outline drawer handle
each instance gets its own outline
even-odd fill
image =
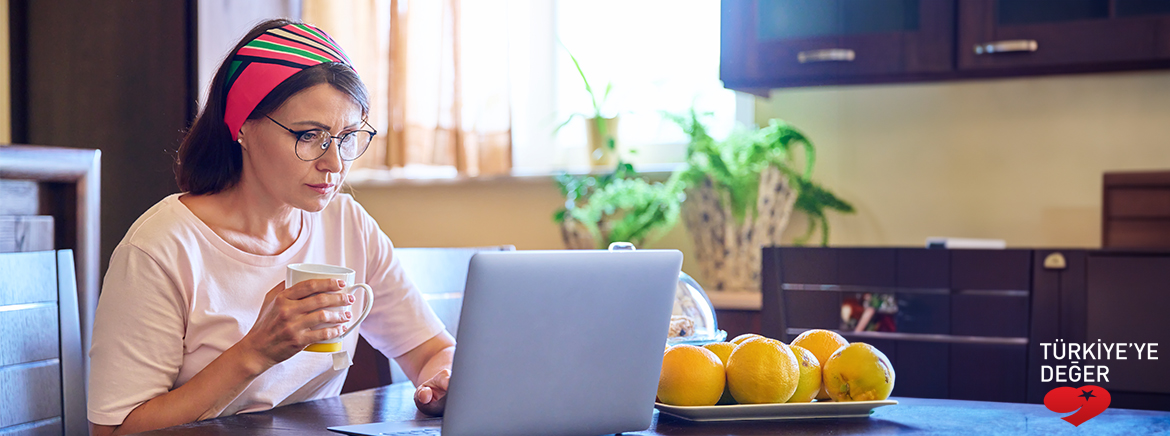
[[[1036,40],[1004,40],[975,45],[974,50],[976,55],[1016,52],[1035,52],[1038,48],[1038,44]]]
[[[845,49],[836,48],[832,49],[827,49],[804,51],[798,52],[798,61],[801,63],[828,62],[852,62],[855,58],[855,52],[850,49]]]
[[[1061,270],[1065,269],[1067,266],[1066,261],[1063,255],[1059,252],[1055,252],[1048,255],[1044,260],[1044,268],[1048,269]]]

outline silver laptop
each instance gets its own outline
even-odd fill
[[[645,430],[651,423],[654,402],[682,256],[678,250],[594,251],[553,251],[482,252],[471,259],[458,330],[458,337],[444,419],[328,427],[334,431],[354,435],[420,434],[423,428],[436,435],[440,424],[443,436],[488,435],[535,436],[596,435]]]

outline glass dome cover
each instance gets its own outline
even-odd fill
[[[678,284],[676,290],[667,345],[687,344],[698,345],[726,340],[727,332],[718,329],[717,321],[712,304],[704,290],[694,279],[684,272],[680,271]],[[635,250],[633,244],[622,242],[616,242],[609,245],[609,250]]]
[[[688,344],[697,345],[726,340],[727,332],[718,329],[717,321],[712,304],[702,287],[691,277],[684,272],[680,272],[672,315],[670,335],[667,342],[668,345]]]

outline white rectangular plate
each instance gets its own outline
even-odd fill
[[[894,400],[838,402],[789,403],[709,406],[677,406],[655,403],[655,407],[663,413],[687,420],[700,422],[719,421],[772,420],[835,418],[867,418],[874,408],[899,404]]]

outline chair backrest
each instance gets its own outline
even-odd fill
[[[86,435],[88,431],[86,412],[83,355],[73,254],[71,250],[49,251],[0,254],[0,387],[0,433]]]
[[[457,337],[458,320],[471,257],[482,251],[514,251],[514,246],[493,246],[487,247],[453,248],[402,248],[394,250],[404,269],[452,335]]]
[[[481,251],[514,251],[515,246],[496,246],[447,248],[394,248],[394,254],[401,263],[409,278],[413,281],[428,303],[453,336],[457,336],[459,317],[471,257]],[[405,375],[394,361],[387,358],[368,344],[364,339],[360,339],[342,393],[382,386],[394,382],[408,380]]]

